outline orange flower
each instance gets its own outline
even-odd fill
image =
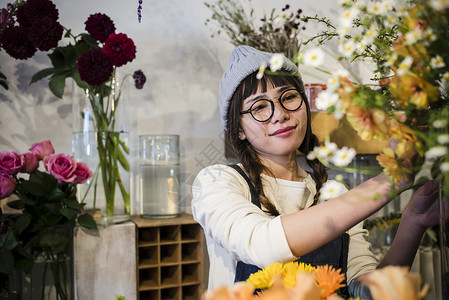
[[[379,109],[375,108],[370,110],[361,108],[356,106],[351,106],[346,114],[346,118],[351,125],[357,132],[361,139],[367,141],[374,139],[385,139],[388,133],[388,128],[387,123],[389,116],[383,111]]]
[[[437,100],[439,96],[439,92],[437,88],[433,85],[410,71],[402,76],[393,76],[390,87],[391,94],[397,104],[404,108],[406,108],[410,102],[416,105],[418,109],[424,109],[428,108],[429,103],[433,102]]]
[[[344,274],[341,273],[341,269],[336,270],[331,266],[326,265],[322,266],[317,266],[315,272],[315,277],[319,287],[320,291],[321,298],[325,298],[336,292],[340,287],[345,287],[342,283],[344,279]]]
[[[390,266],[389,266],[376,270],[366,275],[359,277],[361,282],[369,287],[371,293],[374,299],[393,300],[417,300],[423,298],[423,292],[420,292],[420,275],[417,273],[409,273],[408,267]]]
[[[408,126],[392,118],[391,118],[388,123],[390,130],[391,136],[399,142],[395,149],[396,155],[402,158],[411,158],[416,152],[422,156],[423,154],[423,147],[422,142],[417,139],[416,132]]]
[[[384,169],[384,173],[392,179],[395,184],[400,183],[402,179],[407,180],[406,174],[412,172],[408,169],[401,165],[399,160],[391,148],[385,148],[381,154],[376,157],[376,158],[379,163]]]

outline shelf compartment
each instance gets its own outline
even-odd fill
[[[196,285],[187,285],[182,287],[182,299],[185,300],[196,300],[201,299],[201,296],[202,292],[199,284],[194,284]]]
[[[175,287],[171,288],[167,288],[161,289],[161,299],[166,300],[181,300],[181,289],[178,287]]]
[[[154,290],[142,291],[139,293],[139,300],[148,300],[161,299],[160,296],[160,290],[156,289],[158,290]]]
[[[159,241],[159,232],[157,227],[150,227],[146,228],[142,228],[138,230],[139,246],[141,245],[152,244],[157,244]]]
[[[199,224],[187,224],[182,226],[181,235],[182,242],[183,241],[198,241],[201,239],[202,235],[202,230]]]
[[[175,285],[179,285],[181,282],[181,270],[180,272],[181,267],[178,265],[174,265],[176,266],[162,266],[160,269],[161,281],[161,285],[162,287]]]
[[[200,282],[198,264],[183,264],[182,267],[182,276],[181,280],[182,284],[187,284],[198,283]]]
[[[143,247],[138,249],[139,257],[139,268],[144,268],[153,266],[157,266],[159,263],[158,247],[156,246],[146,246],[148,247]]]
[[[180,259],[180,245],[178,244],[172,244],[168,245],[160,245],[160,262],[162,265],[166,264],[175,263],[179,263]]]
[[[153,267],[155,268],[151,268],[141,269],[139,271],[139,290],[151,289],[157,287],[161,284],[158,267]]]
[[[163,226],[159,228],[159,233],[160,241],[161,245],[163,243],[178,242],[180,239],[180,227],[176,225],[172,226]]]
[[[190,262],[199,261],[200,257],[200,245],[199,241],[194,243],[184,243],[181,245],[182,249],[181,258],[183,262]]]

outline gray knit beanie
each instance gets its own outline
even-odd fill
[[[230,55],[227,68],[224,73],[220,83],[218,97],[220,111],[223,125],[226,130],[227,128],[227,113],[230,101],[233,95],[240,84],[247,76],[259,70],[260,67],[264,62],[268,67],[270,59],[273,55],[273,53],[264,52],[253,48],[249,46],[239,46],[234,49]],[[284,57],[284,61],[282,70],[293,74],[298,73],[298,69],[294,63]]]

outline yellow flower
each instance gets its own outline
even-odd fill
[[[282,272],[282,278],[286,289],[289,289],[295,285],[296,285],[297,281],[297,276],[299,272],[313,273],[315,269],[314,267],[308,264],[301,263],[295,262],[289,262],[285,264],[284,264]]]
[[[341,272],[341,269],[334,269],[332,266],[326,265],[322,266],[317,266],[315,272],[315,276],[318,286],[320,290],[320,294],[323,299],[326,298],[337,291],[340,287],[344,287],[343,281],[345,277]]]
[[[370,110],[361,108],[356,106],[351,106],[346,113],[346,117],[348,121],[357,132],[361,139],[367,141],[374,139],[384,139],[388,132],[387,119],[388,121],[389,117],[384,111],[376,108]]]
[[[395,149],[395,152],[398,157],[411,159],[415,153],[415,151],[422,156],[423,154],[423,145],[421,141],[419,141],[416,135],[416,132],[406,125],[392,118],[389,121],[388,125],[390,129],[390,134],[395,140],[399,141]]]
[[[258,271],[258,272],[251,274],[247,280],[247,282],[252,284],[258,289],[268,288],[272,286],[274,281],[274,277],[277,275],[281,275],[282,276],[283,265],[282,263],[276,262],[263,269]]]
[[[429,103],[433,102],[437,100],[439,96],[439,92],[437,88],[433,85],[422,78],[411,72],[407,72],[407,73],[401,76],[393,76],[390,87],[391,94],[397,104],[404,108],[406,108],[410,102],[416,105],[418,109],[424,109],[428,108]]]
[[[400,183],[402,179],[406,180],[406,174],[412,172],[407,168],[403,167],[400,163],[399,158],[395,154],[391,148],[385,148],[381,154],[376,157],[376,158],[379,163],[384,169],[384,173],[392,179],[395,184]]]

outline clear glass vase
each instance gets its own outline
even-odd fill
[[[94,87],[80,89],[74,81],[73,94],[73,127],[72,150],[76,160],[87,164],[94,174],[86,183],[78,185],[78,200],[86,204],[84,209],[91,212],[98,225],[111,225],[130,220],[130,186],[128,118],[129,96],[129,78],[114,74],[110,81],[106,84],[106,88],[99,89]]]

